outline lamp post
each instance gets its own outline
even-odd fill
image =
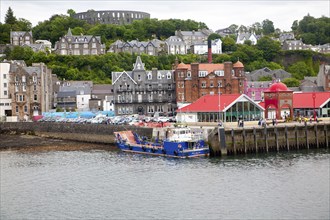
[[[314,121],[316,121],[316,117],[315,104],[315,100],[316,96],[315,92],[312,93],[313,103],[313,109]]]
[[[218,119],[218,123],[220,123],[221,117],[220,113],[221,109],[220,104],[220,85],[217,87],[219,88],[218,91],[218,112],[219,114]]]

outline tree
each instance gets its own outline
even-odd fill
[[[17,20],[15,16],[14,17],[13,9],[12,11],[11,7],[9,7],[5,16],[5,24],[15,25],[13,24],[15,24]]]
[[[311,72],[312,72],[309,66],[307,66],[305,62],[301,61],[300,61],[296,63],[295,63],[288,68],[288,72],[290,72],[294,78],[302,80],[303,78],[304,80],[304,76],[311,76]]]
[[[273,40],[268,37],[264,37],[260,39],[259,39],[256,46],[259,50],[263,51],[263,56],[266,61],[272,61],[279,52],[281,49],[281,47],[280,42],[276,41]]]
[[[222,39],[221,38],[221,36],[219,34],[213,33],[208,36],[208,40]]]
[[[274,33],[275,29],[273,23],[273,22],[267,19],[262,22],[263,33],[266,35],[268,35]]]
[[[237,47],[235,40],[229,37],[224,37],[226,38],[223,38],[222,42],[223,52],[231,52],[236,51]]]
[[[263,76],[259,77],[258,81],[272,81],[272,77],[270,76]]]
[[[288,87],[298,87],[300,85],[300,81],[298,79],[292,78],[286,78],[281,81]]]
[[[76,13],[73,9],[69,9],[68,8],[67,13],[70,17],[74,17],[72,16],[76,14]]]

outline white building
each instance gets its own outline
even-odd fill
[[[6,116],[11,116],[12,114],[11,103],[11,99],[9,93],[9,82],[10,78],[9,73],[10,67],[10,63],[0,63],[0,122]]]
[[[257,43],[257,36],[253,33],[238,33],[237,39],[236,43],[239,44],[245,44],[243,43],[247,40],[251,41],[252,46],[253,45],[256,45]]]
[[[191,48],[191,53],[196,54],[206,54],[208,51],[208,46],[207,42],[202,42],[204,43],[197,43],[192,45]],[[214,39],[216,40],[212,40],[211,48],[212,54],[222,54],[222,43],[221,39]]]

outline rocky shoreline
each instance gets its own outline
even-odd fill
[[[55,150],[61,151],[84,150],[99,149],[104,150],[115,150],[116,148],[115,146],[106,144],[100,144],[81,142],[64,140],[37,136],[33,135],[23,134],[0,134],[0,151],[7,150],[28,150],[39,151],[46,150],[44,151]]]

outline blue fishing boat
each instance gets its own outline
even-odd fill
[[[194,157],[209,156],[209,147],[207,146],[200,133],[192,132],[190,128],[174,128],[167,132],[168,136],[164,141],[158,142],[159,141],[153,142],[147,141],[146,138],[140,136],[136,133],[132,131],[122,131],[114,132],[116,139],[117,146],[124,152],[129,152],[133,153],[146,154],[158,156],[162,156],[180,158],[189,158]]]

